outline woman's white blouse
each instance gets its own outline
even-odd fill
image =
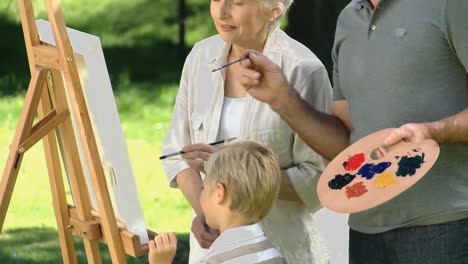
[[[238,138],[240,134],[240,129],[242,121],[242,116],[245,106],[246,98],[244,97],[239,98],[225,97],[224,100],[222,112],[220,122],[218,133],[216,141],[218,141],[233,138],[235,137]]]
[[[266,104],[258,101],[247,94],[241,121],[239,138],[253,140],[265,144],[278,154],[281,168],[285,170],[296,191],[302,200],[303,204],[281,200],[277,200],[268,216],[261,223],[267,236],[276,247],[282,251],[288,263],[329,263],[329,258],[320,242],[320,238],[313,215],[321,206],[316,193],[316,185],[319,177],[325,166],[327,161],[304,143],[285,121]],[[197,43],[187,57],[183,70],[170,128],[163,143],[162,153],[170,153],[178,151],[188,144],[213,142],[217,139],[224,98],[224,71],[212,73],[212,69],[225,64],[230,46],[217,35]],[[280,66],[291,86],[298,91],[302,98],[318,111],[330,112],[332,101],[332,90],[325,67],[310,50],[279,29],[270,33],[266,42],[263,54]],[[190,167],[184,160],[166,159],[163,164],[171,187],[177,187],[175,177],[183,170]]]

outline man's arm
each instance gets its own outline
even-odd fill
[[[282,118],[286,121],[307,144],[326,158],[330,160],[336,156],[349,145],[349,138],[350,128],[345,124],[350,124],[348,117],[347,103],[340,101],[334,103],[333,108],[333,115],[316,111],[308,103],[301,99],[297,93],[289,88],[291,95],[288,97],[281,97],[277,105],[272,105],[272,109],[280,114]]]
[[[339,101],[334,104],[334,112],[337,116],[324,113],[314,110],[312,106],[305,102],[295,90],[289,87],[288,83],[280,68],[264,56],[255,52],[248,53],[250,59],[250,63],[244,63],[244,68],[240,82],[246,88],[250,95],[258,100],[266,103],[285,120],[308,145],[327,159],[332,159],[348,146],[349,142],[349,116],[347,108],[347,104]]]

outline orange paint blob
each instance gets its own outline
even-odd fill
[[[348,199],[355,197],[359,197],[369,191],[366,188],[366,187],[363,182],[359,182],[351,186],[346,187],[346,194]]]

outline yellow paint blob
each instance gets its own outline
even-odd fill
[[[374,181],[373,181],[376,186],[381,188],[385,188],[389,186],[394,185],[396,182],[396,180],[394,176],[388,172],[383,172],[383,173],[376,175],[376,177]]]

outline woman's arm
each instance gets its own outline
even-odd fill
[[[283,170],[282,169],[281,178],[281,183],[280,190],[278,195],[278,199],[282,200],[291,201],[303,204],[303,202],[300,197],[297,193],[287,173],[287,171]]]
[[[189,168],[184,170],[177,175],[176,180],[177,184],[185,197],[197,215],[203,215],[203,213],[200,204],[200,197],[202,190],[202,181],[199,173],[195,169]]]

